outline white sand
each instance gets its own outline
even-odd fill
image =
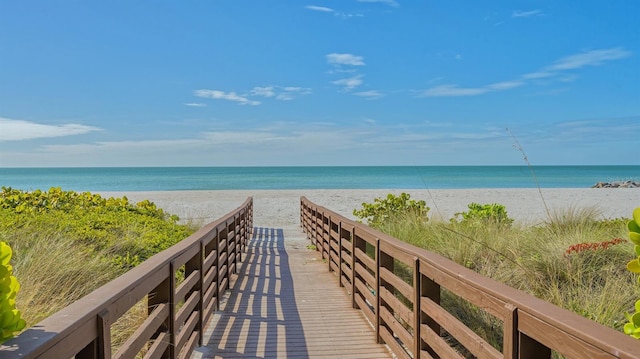
[[[169,213],[176,214],[183,220],[190,220],[198,224],[203,224],[220,217],[242,204],[247,197],[252,196],[254,200],[254,225],[263,227],[288,228],[299,226],[299,206],[300,196],[305,196],[313,202],[351,218],[353,209],[360,208],[363,202],[372,202],[377,197],[384,197],[389,193],[400,194],[403,190],[223,190],[219,191],[171,191],[149,192],[103,192],[102,195],[108,197],[120,197],[124,195],[134,202],[147,199],[155,203]],[[551,212],[566,210],[572,208],[584,208],[593,207],[599,210],[602,218],[630,217],[633,209],[640,206],[640,189],[612,188],[614,189],[542,189],[542,196],[537,189],[485,189],[405,190],[412,198],[425,200],[430,208],[430,216],[449,219],[457,212],[465,211],[469,202],[505,204],[509,216],[515,219],[517,223],[528,224],[540,223],[548,218],[542,198]]]

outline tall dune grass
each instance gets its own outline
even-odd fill
[[[632,311],[638,289],[636,279],[624,268],[633,253],[633,244],[628,241],[602,248],[567,253],[567,249],[573,244],[605,242],[615,238],[626,238],[625,220],[600,220],[598,210],[591,208],[570,208],[565,211],[554,213],[546,223],[536,226],[500,226],[489,223],[482,226],[471,226],[461,223],[437,221],[427,222],[410,214],[398,216],[381,225],[379,229],[404,241],[440,254],[485,276],[489,277],[612,328],[621,331],[625,320],[624,313]],[[466,324],[478,332],[490,333],[495,321],[487,315],[479,314],[478,310],[445,293],[442,299],[456,302],[445,304]],[[498,333],[490,342],[501,343],[501,333]]]

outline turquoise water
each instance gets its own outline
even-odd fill
[[[286,189],[426,189],[485,188],[537,188],[532,169],[542,188],[587,188],[600,181],[607,182],[626,180],[640,181],[640,166],[535,166],[531,169],[526,166],[418,166],[412,167],[372,166],[368,167],[178,167],[108,168],[0,168],[0,186],[10,187],[27,190],[61,187],[66,190],[85,191],[136,191],[169,190]]]

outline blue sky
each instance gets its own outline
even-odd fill
[[[516,138],[533,164],[637,164],[640,129],[640,4],[636,1],[448,1],[388,0],[262,1],[234,0],[200,1],[0,1],[0,166],[161,166],[384,165],[524,165],[523,154],[514,146]]]

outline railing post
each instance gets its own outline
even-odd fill
[[[503,353],[505,359],[518,359],[518,342],[517,315],[517,307],[516,307],[508,302],[505,306],[508,312],[503,321]]]
[[[198,342],[201,343],[203,335],[203,312],[204,286],[203,288],[204,276],[203,270],[204,264],[204,244],[201,238],[199,242],[199,250],[198,254],[185,263],[185,272],[184,277],[186,278],[191,275],[194,271],[198,271],[198,281],[185,297],[185,301],[187,299],[196,291],[198,292],[199,300],[196,309],[199,314],[198,323],[196,327],[198,331]]]
[[[384,268],[393,273],[394,271],[394,258],[380,250],[380,241],[379,237],[376,241],[376,277],[377,287],[375,295],[376,295],[376,336],[378,344],[384,343],[384,341],[380,335],[380,327],[384,324],[380,314],[380,309],[384,304],[381,298],[380,293],[381,288],[387,288],[392,294],[394,289],[390,287],[388,283],[381,278],[380,269]]]
[[[421,266],[419,266],[418,269],[420,273],[420,291],[422,297],[426,297],[438,305],[440,305],[441,297],[441,290],[440,285],[426,276],[422,274]],[[439,324],[433,318],[428,315],[429,313],[425,314],[420,305],[420,310],[421,324],[426,324],[436,335],[440,335],[441,328]],[[435,355],[435,353],[432,349],[427,347],[427,351],[432,355]]]
[[[413,352],[413,358],[421,358],[421,352],[424,348],[421,336],[422,314],[420,305],[422,296],[421,289],[421,283],[420,262],[419,258],[415,257],[413,259],[413,290],[414,294],[413,303],[413,313],[414,317],[413,328],[414,341]]]
[[[352,257],[351,266],[352,273],[351,290],[352,304],[352,308],[356,309],[360,309],[356,301],[356,293],[357,289],[356,284],[356,278],[357,274],[356,269],[356,250],[360,248],[363,252],[366,250],[365,246],[361,241],[357,240],[356,233],[356,229],[355,225],[351,232],[352,254],[351,252]]]
[[[238,274],[238,265],[240,258],[241,246],[240,239],[241,235],[240,230],[240,217],[241,216],[238,215],[234,216],[234,236],[233,240],[234,244],[234,274]]]
[[[343,240],[342,222],[341,220],[338,224],[338,241],[339,239],[338,245],[339,249],[338,256],[338,271],[339,283],[339,287],[344,287],[344,285],[342,281],[343,271],[342,266]]]
[[[216,284],[216,290],[212,294],[215,298],[216,303],[215,305],[215,309],[217,312],[220,308],[220,298],[219,293],[220,289],[219,288],[220,284],[219,275],[219,258],[220,254],[218,248],[219,250],[219,244],[218,235],[219,231],[218,228],[214,228],[215,232],[215,236],[211,241],[211,252],[215,251],[215,257],[214,261],[210,270],[215,268],[216,272],[213,280]]]
[[[231,266],[230,255],[231,254],[230,247],[232,240],[230,237],[229,226],[229,221],[228,218],[225,222],[225,238],[226,244],[225,248],[226,254],[226,259],[227,271],[225,275],[227,279],[225,290],[230,289],[231,274],[233,274]]]
[[[225,263],[220,260],[222,256],[222,250],[220,244],[223,236],[222,233],[225,229],[221,230],[217,230],[216,236],[214,240],[215,240],[216,244],[217,256],[216,260],[217,266],[217,306],[219,311],[220,305],[220,301],[225,288],[222,288],[222,284],[224,279],[224,275],[222,272]]]
[[[169,311],[169,315],[161,327],[160,327],[156,336],[161,332],[167,332],[169,340],[169,344],[162,358],[175,358],[175,333],[174,329],[175,319],[175,305],[174,301],[175,287],[175,272],[174,261],[169,262],[169,272],[164,281],[148,294],[148,313],[150,314],[156,306],[163,303],[167,304]]]

